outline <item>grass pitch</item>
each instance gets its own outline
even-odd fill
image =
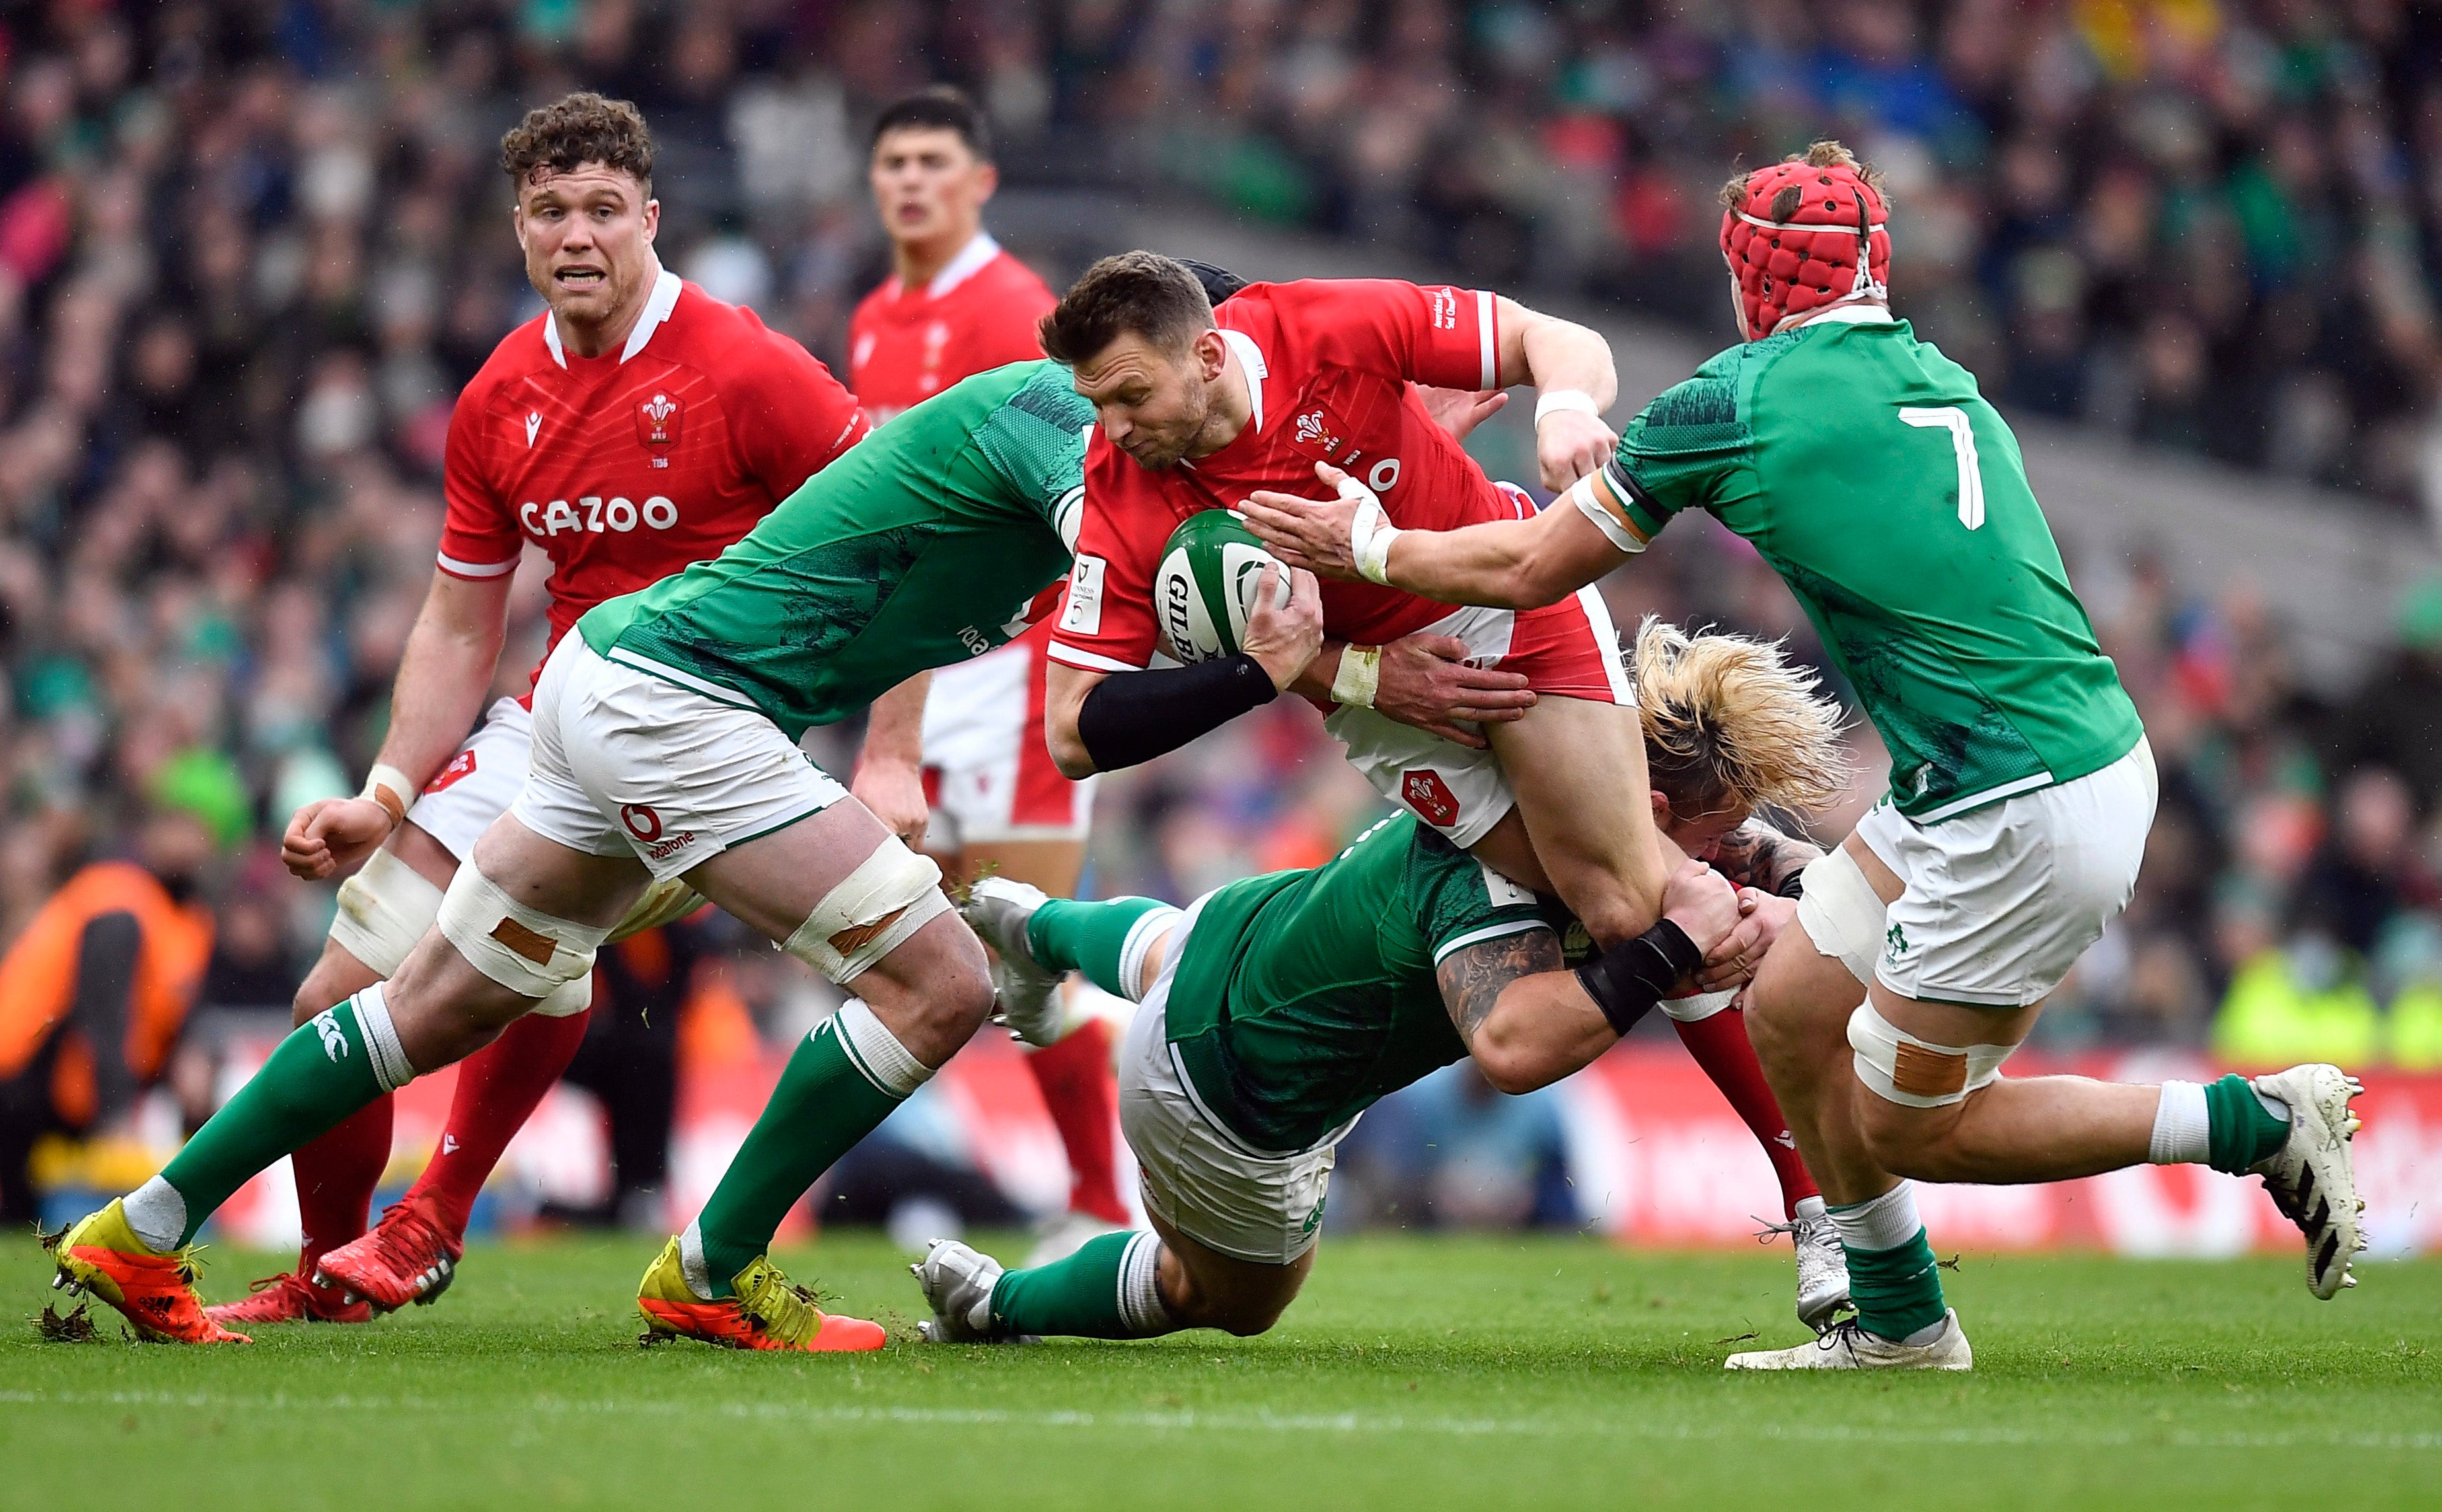
[[[915,1507],[1648,1506],[2217,1506],[2442,1504],[2442,1263],[2365,1266],[2360,1288],[2327,1305],[2308,1298],[2293,1259],[2211,1265],[1969,1256],[1946,1282],[1977,1350],[1973,1375],[1742,1377],[1719,1369],[1739,1335],[1794,1343],[1787,1250],[1716,1256],[1632,1254],[1586,1238],[1366,1238],[1327,1242],[1312,1284],[1271,1337],[1244,1341],[1198,1333],[1134,1346],[1084,1342],[993,1349],[899,1344],[871,1357],[749,1357],[684,1343],[642,1351],[630,1298],[653,1245],[623,1238],[474,1248],[445,1300],[364,1327],[264,1329],[251,1350],[129,1346],[105,1309],[100,1342],[39,1342],[48,1267],[29,1239],[0,1244],[0,1506],[333,1507],[866,1505]],[[878,1238],[840,1231],[782,1262],[909,1338],[920,1299],[902,1259]],[[205,1291],[219,1301],[280,1261],[216,1250]]]

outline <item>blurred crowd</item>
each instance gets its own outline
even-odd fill
[[[1827,130],[1853,138],[1893,175],[1902,305],[2018,411],[2052,411],[2293,475],[2404,491],[2442,371],[2433,301],[2442,211],[2442,9],[2403,0],[1644,6],[1179,0],[1021,3],[264,0],[0,4],[0,942],[11,939],[81,861],[127,852],[150,817],[191,815],[212,840],[210,1005],[281,1010],[328,924],[330,890],[293,883],[276,863],[277,829],[301,801],[353,791],[378,740],[403,641],[431,574],[441,447],[455,393],[506,330],[538,311],[509,230],[496,142],[527,105],[582,84],[638,99],[658,136],[665,259],[835,361],[847,309],[885,270],[862,176],[864,112],[928,76],[964,80],[989,105],[1016,181],[1193,184],[1247,210],[1423,251],[1488,282],[1577,286],[1683,315],[1722,309],[1708,191],[1733,155],[1759,162]],[[2318,1057],[2442,1065],[2442,587],[2402,604],[2396,651],[2355,692],[2301,683],[2275,611],[2245,582],[2191,599],[2154,563],[2081,562],[2071,562],[2152,731],[2165,794],[2139,898],[2046,1019],[2051,1043],[2215,1045],[2246,1057],[2311,1029]],[[1104,788],[1088,885],[1187,898],[1236,874],[1322,861],[1379,811],[1302,707],[1283,704]],[[1772,574],[1726,535],[1691,523],[1607,587],[1624,624],[1648,611],[1816,643]],[[715,1013],[672,1053],[731,1054],[819,1011],[818,994],[779,957],[699,941]],[[522,576],[499,691],[521,692],[541,639],[539,581]],[[1854,801],[1817,825],[1840,829],[1881,781],[1881,751],[1860,727]],[[816,733],[816,758],[846,772],[854,728]]]
[[[1077,0],[1056,7],[949,5],[891,8],[900,38],[928,38],[946,67],[976,81],[1012,127],[1040,121],[1062,163],[1193,181],[1251,212],[1431,254],[1481,282],[1576,287],[1732,336],[1716,241],[1726,166],[1771,162],[1819,136],[1839,136],[1885,170],[1893,194],[1894,300],[2008,404],[2237,464],[2398,497],[2442,496],[2442,436],[2432,425],[2442,375],[2442,6],[2428,0],[1329,0],[1295,7],[1266,0]],[[1136,155],[1116,168],[1088,146],[1118,133]]]

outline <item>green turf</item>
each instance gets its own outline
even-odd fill
[[[1309,1290],[1271,1337],[991,1349],[902,1345],[859,1358],[734,1355],[690,1344],[640,1351],[629,1298],[652,1246],[629,1239],[474,1249],[446,1299],[364,1328],[269,1329],[252,1350],[39,1343],[32,1324],[48,1268],[29,1242],[0,1240],[0,1507],[641,1505],[1294,1507],[1301,1506],[2436,1506],[2442,1497],[2442,1263],[2370,1266],[2358,1291],[2317,1304],[2289,1261],[2222,1265],[1968,1257],[1948,1282],[1978,1352],[1973,1376],[1727,1377],[1718,1364],[1740,1334],[1790,1343],[1786,1254],[1634,1255],[1588,1239],[1365,1239],[1327,1244]],[[783,1261],[902,1331],[918,1300],[902,1260],[875,1238],[841,1233]],[[206,1291],[226,1298],[271,1264],[217,1251]]]

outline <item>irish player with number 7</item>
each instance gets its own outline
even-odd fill
[[[1998,1070],[2071,966],[2130,898],[2154,809],[2157,780],[2140,720],[2071,589],[2010,430],[1967,372],[1918,338],[1887,307],[1888,238],[1878,175],[1834,142],[1728,184],[1721,238],[1743,340],[1657,398],[1630,425],[1613,458],[1536,519],[1435,533],[1391,528],[1378,504],[1330,473],[1339,499],[1255,495],[1247,520],[1284,561],[1464,604],[1545,604],[1621,566],[1677,513],[1701,508],[1753,543],[1797,596],[1890,751],[1892,788],[1843,845],[1806,869],[1801,900],[1759,908],[1747,925],[1777,934],[1748,993],[1748,1029],[1844,1240],[1859,1318],[1809,1345],[1732,1356],[1732,1368],[1968,1368],[1971,1351],[1944,1299],[1909,1181],[2033,1182],[2091,1175],[2150,1160],[2256,1174],[2305,1235],[2310,1289],[2327,1299],[2344,1285],[2360,1239],[2351,1151],[2357,1084],[2336,1066],[2310,1065],[2258,1078],[2141,1086],[2066,1077],[2001,1079]]]

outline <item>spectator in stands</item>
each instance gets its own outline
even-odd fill
[[[0,1222],[23,1225],[37,1215],[27,1159],[45,1135],[124,1140],[138,1092],[163,1077],[202,981],[213,943],[212,913],[196,897],[212,852],[210,836],[195,816],[165,810],[142,824],[130,858],[99,860],[78,870],[32,918],[0,959]]]

